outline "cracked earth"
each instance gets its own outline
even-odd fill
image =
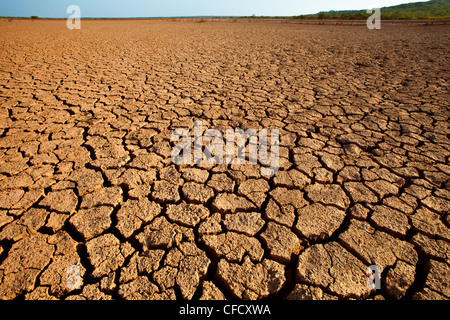
[[[366,26],[319,25],[261,22],[213,22],[140,20],[110,21],[82,21],[82,30],[68,31],[64,21],[0,21],[0,298],[7,299],[450,299],[449,95],[449,26],[383,25],[381,30],[367,30]],[[173,165],[171,133],[178,128],[193,129],[194,121],[201,121],[204,129],[278,129],[280,133],[280,170],[273,176],[260,176],[260,165]],[[367,287],[367,267],[376,264],[381,270],[381,290]],[[78,276],[81,287],[67,285],[73,276]],[[71,266],[77,266],[78,275],[67,273]]]

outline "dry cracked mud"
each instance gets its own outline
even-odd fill
[[[450,146],[448,81],[449,77],[449,27],[383,23],[382,30],[369,30],[361,25],[314,25],[249,21],[197,23],[193,20],[170,21],[166,20],[82,21],[82,30],[68,31],[63,20],[0,20],[0,299],[443,299],[450,299]],[[204,129],[278,129],[280,133],[279,171],[273,176],[261,175],[260,164],[219,164],[173,165],[171,133],[178,128],[193,129],[194,121],[201,121]],[[375,290],[367,286],[368,266],[377,265],[381,273],[381,289]]]

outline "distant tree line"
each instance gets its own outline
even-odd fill
[[[406,19],[450,19],[450,0],[433,0],[431,1],[405,4],[389,7],[385,7],[381,8],[381,18],[389,20]],[[320,12],[315,14],[295,16],[296,19],[340,19],[347,20],[366,19],[372,14],[368,14],[366,10],[354,10],[350,11],[336,11]]]

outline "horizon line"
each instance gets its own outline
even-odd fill
[[[297,17],[303,15],[285,15],[281,16],[251,15],[250,16],[246,15],[241,16],[235,15],[237,16],[229,15],[206,15],[200,16],[202,15],[186,16],[160,16],[138,17],[81,17],[81,19],[150,19],[173,18],[236,18],[269,17],[267,18],[274,17]],[[13,18],[30,19],[34,16],[0,16],[0,18]],[[66,19],[69,17],[43,17],[35,16],[39,19]]]

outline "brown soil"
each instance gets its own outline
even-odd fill
[[[1,20],[0,33],[0,297],[4,299],[172,299],[275,298],[290,299],[387,298],[450,299],[449,95],[449,27],[401,24],[383,25],[381,30],[369,30],[363,25],[324,25],[238,21],[174,21],[154,20],[82,21],[81,30],[67,30],[65,20]],[[280,129],[280,169],[275,176],[261,176],[259,165],[172,165],[170,136],[176,128],[192,129],[195,120],[201,120],[204,128]],[[376,291],[367,287],[367,269],[371,264],[380,267],[382,288]]]

